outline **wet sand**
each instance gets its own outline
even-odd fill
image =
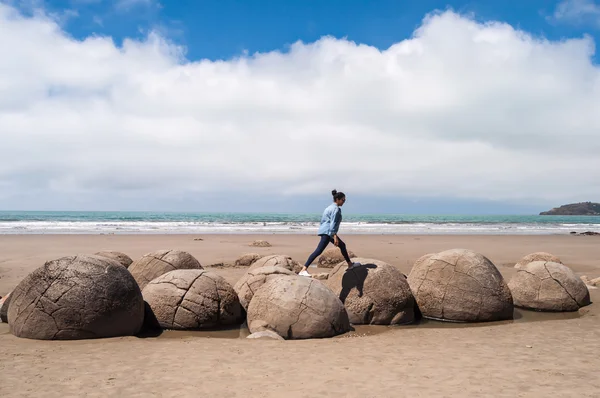
[[[243,328],[222,332],[165,332],[160,336],[143,338],[135,337],[74,341],[36,341],[16,338],[8,333],[8,325],[0,323],[0,396],[154,396],[163,397],[207,395],[213,397],[285,396],[300,397],[336,396],[353,397],[432,396],[563,396],[596,397],[600,388],[600,309],[600,289],[590,291],[593,304],[576,313],[546,314],[517,310],[515,320],[485,324],[455,324],[426,321],[413,325],[394,327],[357,327],[354,332],[332,339],[296,341],[247,340]],[[124,251],[134,259],[150,251],[169,248],[189,251],[204,265],[233,262],[241,253],[287,254],[302,263],[317,244],[317,237],[302,235],[171,235],[167,236],[99,235],[39,235],[35,236],[0,236],[0,295],[7,293],[25,276],[45,261],[69,254],[90,253],[105,249]],[[343,237],[350,249],[360,256],[384,260],[408,274],[414,261],[423,254],[459,247],[479,251],[492,260],[507,279],[515,272],[512,266],[522,256],[534,251],[548,251],[557,255],[578,274],[595,278],[600,276],[600,236],[370,236],[348,235]],[[245,271],[242,267],[210,267],[233,284]],[[266,239],[274,245],[268,248],[248,247],[254,239]]]

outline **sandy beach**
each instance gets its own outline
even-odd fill
[[[573,314],[563,315],[528,314],[523,312],[513,321],[465,326],[431,322],[410,326],[357,328],[356,332],[330,339],[297,341],[246,340],[231,332],[202,337],[191,334],[164,334],[158,337],[125,337],[109,339],[73,341],[37,341],[17,338],[8,333],[8,325],[0,323],[0,345],[3,354],[0,363],[0,397],[33,396],[209,396],[213,397],[280,396],[307,397],[330,396],[356,397],[429,396],[493,396],[498,397],[563,396],[596,397],[599,391],[600,347],[600,289],[590,290],[592,304]],[[93,253],[104,249],[122,251],[135,259],[148,252],[160,249],[177,249],[190,252],[205,266],[232,262],[243,253],[286,254],[303,263],[317,243],[317,237],[304,235],[5,235],[0,237],[0,296],[8,293],[28,274],[46,261],[70,254]],[[513,266],[522,256],[535,251],[548,251],[558,256],[579,275],[595,278],[600,277],[600,237],[559,235],[535,236],[485,236],[345,235],[344,239],[349,248],[359,256],[387,261],[408,275],[415,260],[424,254],[452,248],[466,248],[482,253],[495,264],[507,280],[515,273]],[[210,267],[233,284],[245,272],[244,268],[214,266]],[[264,248],[247,246],[255,239],[268,240],[273,246]]]

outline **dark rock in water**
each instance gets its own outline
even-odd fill
[[[600,203],[582,202],[578,203],[563,205],[557,208],[554,208],[548,211],[541,212],[540,215],[600,215]]]

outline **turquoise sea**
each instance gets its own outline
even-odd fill
[[[126,212],[20,211],[0,211],[0,234],[151,234],[248,233],[258,234],[271,233],[283,234],[288,233],[316,234],[321,214],[241,213]],[[600,216],[571,216],[503,215],[499,216],[439,215],[365,214],[344,214],[344,219],[339,234],[567,234],[572,231],[579,232],[591,231],[600,232]]]

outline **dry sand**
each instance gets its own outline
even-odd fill
[[[135,337],[63,342],[19,339],[9,334],[7,324],[0,324],[0,397],[25,396],[138,396],[281,397],[285,395],[295,397],[340,396],[346,397],[447,396],[561,396],[600,397],[600,311],[598,305],[600,291],[591,289],[592,304],[576,314],[556,316],[523,312],[515,321],[466,327],[435,323],[392,328],[359,328],[356,333],[331,339],[298,341],[268,341],[231,338],[198,337],[191,333],[165,333],[159,337],[140,338]],[[27,274],[48,260],[71,254],[90,253],[105,249],[124,251],[134,259],[150,251],[170,248],[189,251],[204,265],[234,261],[241,253],[287,254],[302,263],[317,244],[318,237],[303,235],[170,235],[166,236],[98,235],[0,235],[0,295],[6,294]],[[343,237],[350,249],[358,255],[388,261],[407,274],[416,259],[424,254],[451,248],[466,248],[481,252],[495,263],[507,279],[515,272],[512,265],[524,255],[536,251],[547,251],[557,255],[578,274],[595,278],[600,276],[600,236],[418,236],[348,235]],[[215,267],[215,271],[233,283],[244,273],[243,268]],[[254,239],[266,239],[274,245],[268,248],[248,247]],[[227,332],[222,337],[237,337],[241,332]]]

